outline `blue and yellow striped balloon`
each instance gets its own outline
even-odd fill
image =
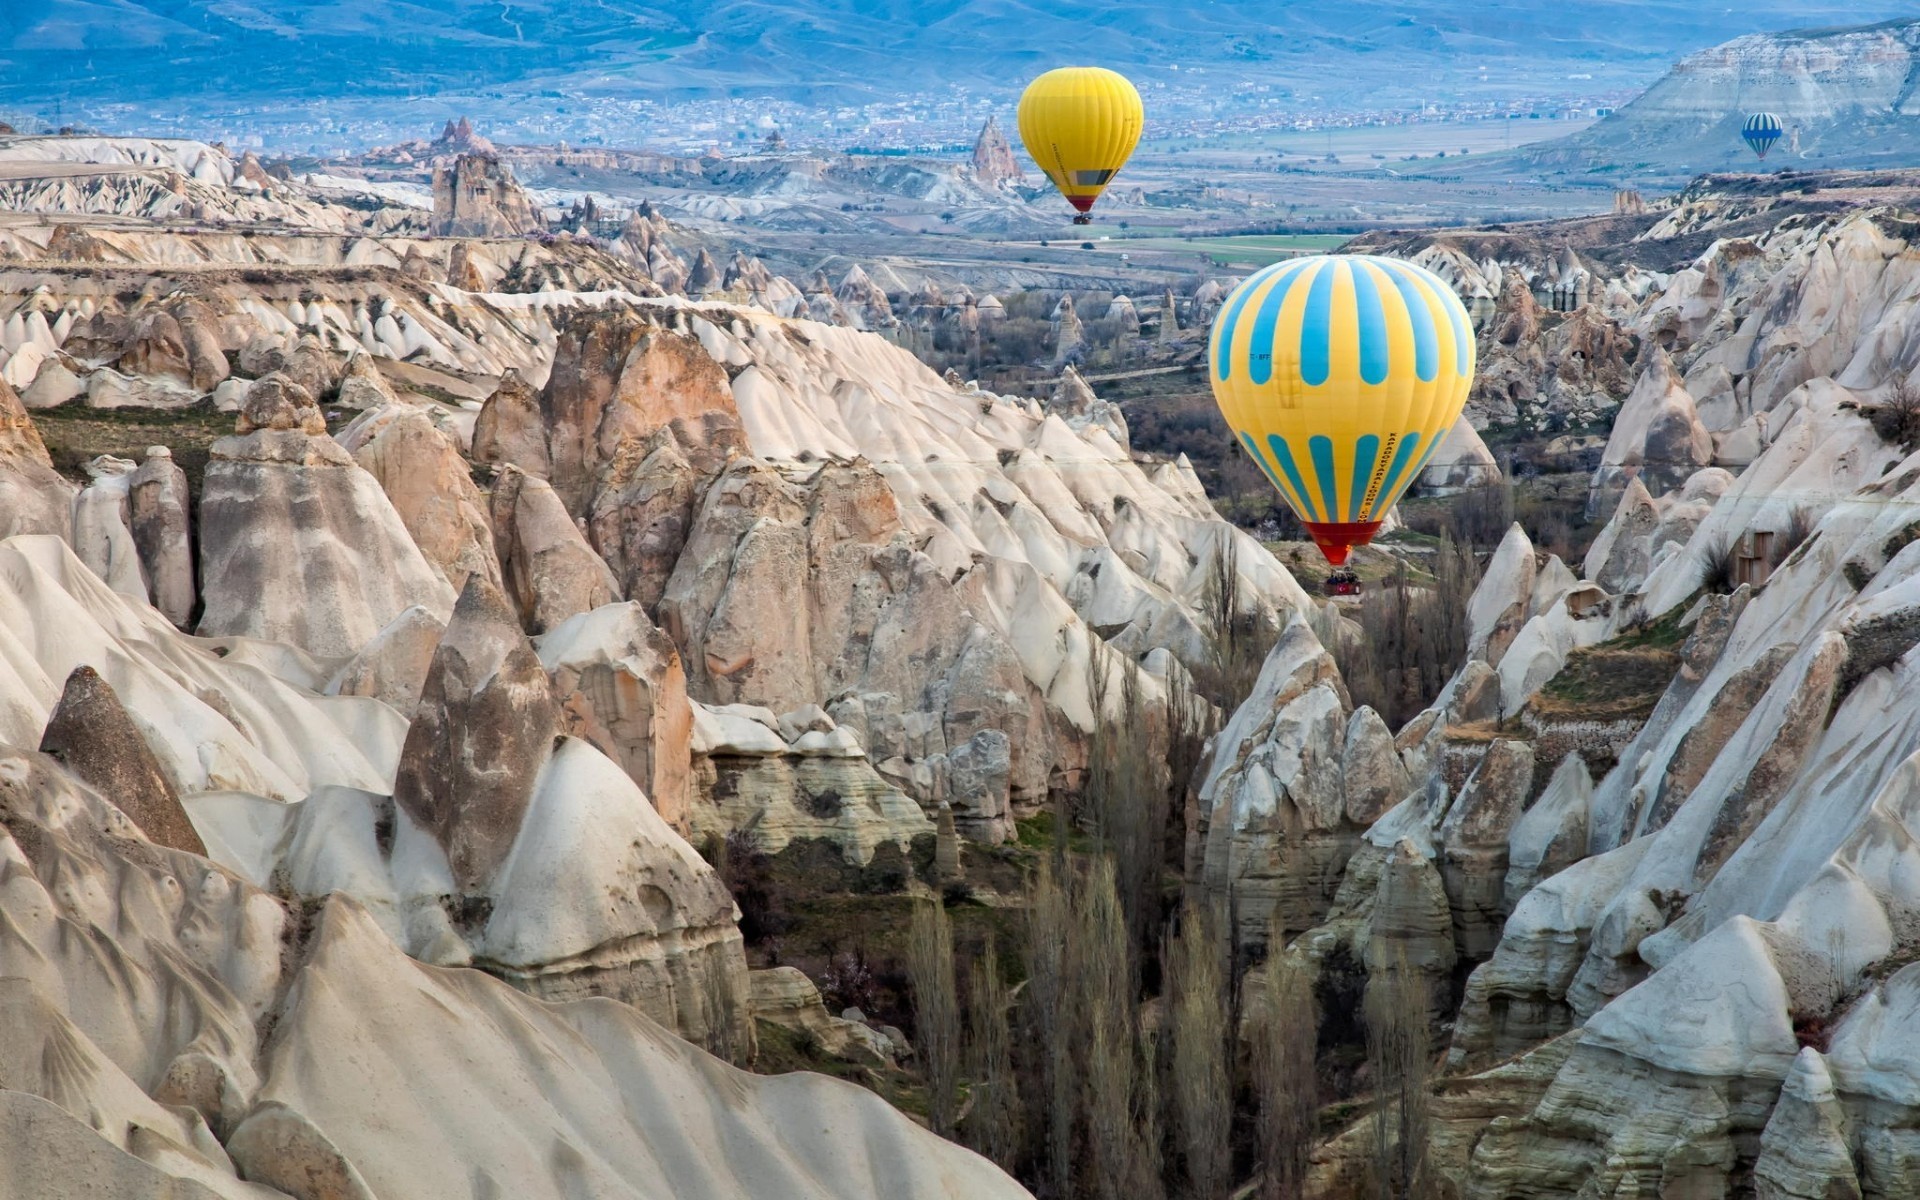
[[[1214,324],[1209,351],[1212,390],[1229,427],[1301,519],[1329,562],[1340,566],[1353,547],[1371,541],[1383,517],[1420,472],[1458,417],[1472,385],[1476,347],[1467,311],[1451,289],[1435,275],[1406,261],[1379,257],[1338,255],[1285,259],[1250,276],[1230,294]]]

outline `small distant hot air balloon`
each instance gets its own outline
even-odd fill
[[[1743,124],[1741,136],[1759,159],[1764,160],[1770,148],[1783,135],[1784,127],[1780,118],[1773,113],[1762,112],[1749,115]]]
[[[1134,86],[1118,73],[1099,67],[1066,67],[1047,72],[1029,83],[1019,103],[1017,117],[1021,138],[1030,155],[1077,211],[1074,224],[1090,224],[1089,210],[1133,152],[1140,136],[1144,122],[1142,103]]]
[[[1209,351],[1213,391],[1227,424],[1302,521],[1328,561],[1337,567],[1378,532],[1384,515],[1419,474],[1461,412],[1473,381],[1476,346],[1467,310],[1445,282],[1414,264],[1380,256],[1308,256],[1273,264],[1247,278],[1230,294],[1213,326]]]

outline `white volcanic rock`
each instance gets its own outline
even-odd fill
[[[691,809],[692,828],[703,837],[745,833],[757,851],[776,855],[795,841],[820,840],[838,846],[844,859],[857,866],[867,865],[882,845],[893,845],[903,857],[911,852],[914,839],[934,833],[934,824],[916,803],[876,770],[852,730],[839,726],[816,705],[778,717],[763,707],[739,704],[717,707],[693,704],[692,766],[698,800]],[[964,756],[958,756],[956,774],[967,766]]]
[[[423,606],[415,605],[400,613],[330,677],[323,689],[327,694],[365,696],[380,700],[410,719],[414,714],[436,649],[445,629],[445,623]]]
[[[393,712],[368,700],[318,698],[255,667],[229,663],[173,628],[158,611],[110,590],[57,539],[43,535],[17,537],[0,544],[0,743],[36,746],[65,679],[79,665],[92,666],[109,683],[147,739],[174,787],[183,795],[231,788],[290,803],[324,782],[384,791],[390,786],[405,725]]]
[[[1453,920],[1454,941],[1463,957],[1478,960],[1489,956],[1500,939],[1500,928],[1506,916],[1505,887],[1510,831],[1530,800],[1534,758],[1533,748],[1525,742],[1495,738],[1467,778],[1435,832],[1441,878]]]
[[[1532,602],[1536,571],[1534,549],[1523,528],[1517,522],[1510,527],[1489,560],[1468,604],[1468,655],[1496,666],[1510,643],[1536,609]]]
[[[1761,1153],[1754,1166],[1756,1196],[1764,1200],[1857,1200],[1862,1194],[1850,1146],[1848,1123],[1824,1057],[1811,1046],[1801,1049],[1761,1138]]]
[[[53,533],[65,539],[71,536],[72,524],[71,499],[74,489],[53,470],[46,448],[12,385],[0,378],[0,539],[17,534]]]
[[[1589,513],[1603,512],[1629,479],[1639,479],[1651,494],[1662,494],[1684,482],[1694,472],[1712,462],[1713,443],[1667,353],[1656,345],[1649,349],[1639,377],[1617,415],[1590,492]]]
[[[789,965],[751,972],[751,1002],[754,1018],[811,1035],[828,1054],[872,1066],[887,1066],[893,1063],[893,1048],[888,1037],[863,1022],[834,1017],[826,1011],[817,986],[804,973]]]
[[[1498,482],[1502,475],[1497,461],[1463,412],[1448,431],[1420,474],[1419,482],[1423,488],[1435,494],[1446,495]]]
[[[393,804],[406,817],[389,865],[409,947],[432,958],[445,957],[435,946],[457,933],[477,958],[533,994],[554,998],[607,994],[636,1004],[691,1036],[714,1036],[745,1021],[745,968],[732,900],[711,869],[674,833],[622,767],[580,739],[560,736],[561,714],[545,670],[498,590],[478,576],[471,578],[433,659],[399,765]],[[466,928],[475,897],[485,898],[478,928]],[[435,916],[430,904],[451,904],[453,912]]]
[[[1571,753],[1561,760],[1542,795],[1515,821],[1509,835],[1508,864],[1504,888],[1506,905],[1509,911],[1540,882],[1551,877],[1586,856],[1589,839],[1588,824],[1593,791],[1592,777],[1581,754]]]
[[[196,599],[187,477],[166,446],[148,448],[144,461],[130,479],[128,522],[153,604],[177,626],[186,628]]]
[[[255,382],[238,423],[239,435],[215,442],[200,504],[202,635],[235,634],[286,641],[318,655],[351,655],[402,610],[420,603],[438,616],[450,612],[453,592],[422,555],[377,481],[325,433],[321,416],[304,390],[279,376]]]
[[[0,1006],[12,1035],[0,1047],[0,1129],[6,1133],[6,1177],[37,1195],[85,1194],[119,1200],[158,1195],[260,1200],[279,1195],[469,1197],[476,1177],[501,1195],[563,1200],[584,1185],[599,1194],[688,1197],[737,1195],[1019,1197],[1026,1194],[985,1160],[919,1129],[869,1091],[816,1076],[752,1077],[720,1063],[624,1004],[537,1002],[476,971],[425,967],[404,959],[364,908],[335,895],[299,937],[281,903],[196,856],[151,845],[112,807],[40,755],[0,753]]]
[[[351,902],[335,900],[321,918],[312,950],[286,1003],[260,1099],[300,1115],[333,1145],[375,1194],[465,1200],[478,1176],[505,1195],[558,1200],[582,1186],[595,1194],[684,1197],[758,1195],[837,1196],[1019,1197],[1026,1193],[979,1157],[915,1128],[870,1091],[815,1076],[753,1077],[717,1062],[624,1006],[596,1004],[537,1005],[473,971],[441,972],[407,964]],[[442,1080],[435,1093],[487,1098],[452,1124],[422,1099],[422,1080]],[[387,1116],[378,1130],[364,1118],[371,1101]],[[529,1112],[545,1114],[539,1133],[528,1129]],[[503,1031],[482,1041],[469,1041],[475,1030]]]
[[[692,831],[689,813],[695,711],[686,694],[686,675],[676,646],[649,620],[640,605],[630,602],[607,605],[570,618],[535,641],[542,665],[549,674],[565,728],[618,762],[644,791],[663,820],[683,836]]]
[[[395,403],[377,410],[364,422],[358,422],[338,439],[360,465],[377,479],[422,555],[456,593],[464,588],[468,577],[476,573],[499,585],[501,576],[485,502],[454,439],[436,427],[423,408]]]
[[[118,592],[139,599],[147,599],[147,589],[137,549],[129,524],[131,478],[138,464],[103,454],[86,465],[92,481],[74,501],[73,545],[80,560]]]
[[[1317,924],[1326,914],[1347,861],[1359,844],[1361,828],[1346,820],[1343,762],[1350,706],[1333,661],[1303,621],[1295,617],[1268,656],[1252,693],[1216,738],[1212,758],[1197,791],[1189,837],[1188,862],[1216,897],[1234,896],[1239,938],[1262,943],[1274,914],[1284,929],[1295,933]]]

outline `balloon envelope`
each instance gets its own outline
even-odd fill
[[[1209,349],[1210,380],[1227,425],[1303,522],[1330,563],[1342,565],[1353,547],[1371,541],[1386,513],[1418,475],[1458,417],[1472,385],[1476,347],[1468,313],[1448,284],[1411,262],[1371,256],[1310,256],[1276,263],[1250,276],[1229,295],[1214,324]]]
[[[1084,215],[1135,149],[1143,126],[1143,108],[1137,91],[1127,79],[1113,71],[1095,67],[1068,67],[1050,71],[1033,80],[1022,95],[1016,118],[1026,150],[1070,203]]]
[[[1748,116],[1742,126],[1742,138],[1760,159],[1764,160],[1769,149],[1784,133],[1783,123],[1777,115],[1762,112]]]

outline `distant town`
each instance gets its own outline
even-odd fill
[[[792,151],[928,155],[969,153],[982,122],[991,114],[1011,115],[1016,96],[955,85],[930,94],[853,106],[815,106],[768,96],[679,101],[554,93],[518,98],[501,93],[423,96],[400,100],[351,100],[328,106],[238,108],[215,117],[171,107],[117,104],[0,115],[22,131],[73,129],[136,130],[152,135],[217,140],[236,148],[324,158],[344,157],[403,140],[444,120],[467,114],[498,143],[626,148],[687,157],[715,153],[727,156],[764,152],[770,142]],[[1282,85],[1244,79],[1227,81],[1196,68],[1177,82],[1146,78],[1140,86],[1148,102],[1147,141],[1174,142],[1448,122],[1591,120],[1606,115],[1633,95],[1632,91],[1588,92],[1578,89],[1588,81],[1570,77],[1567,92],[1506,95],[1489,83],[1484,98],[1433,100],[1373,108],[1344,108]]]

